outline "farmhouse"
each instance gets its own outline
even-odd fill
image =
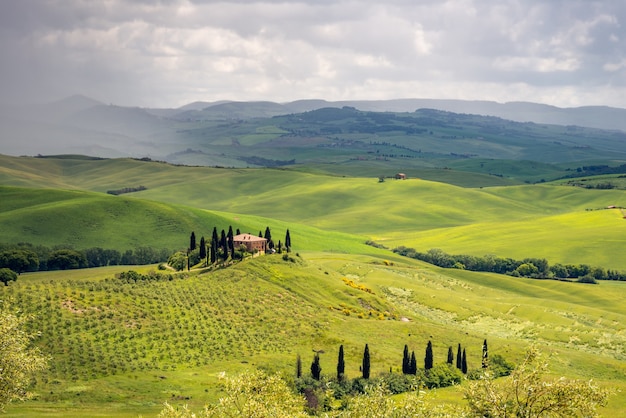
[[[245,234],[240,234],[233,237],[233,244],[236,249],[242,245],[244,245],[249,253],[253,253],[257,252],[263,254],[261,253],[265,253],[267,239],[253,235],[252,234],[244,233]]]
[[[404,173],[398,173],[395,175],[395,179],[404,180],[408,179],[407,178],[406,174]]]

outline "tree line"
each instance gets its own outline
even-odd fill
[[[508,376],[515,367],[499,355],[489,356],[487,340],[483,342],[480,367],[470,370],[468,366],[466,349],[459,343],[455,357],[452,345],[448,349],[445,362],[435,363],[432,341],[427,343],[421,363],[424,367],[419,367],[415,351],[409,352],[408,344],[404,346],[402,360],[397,369],[400,373],[394,373],[394,367],[390,368],[388,373],[382,373],[377,377],[371,377],[371,358],[369,344],[365,345],[359,367],[359,376],[351,380],[346,378],[346,364],[343,344],[339,346],[336,368],[331,375],[323,376],[320,356],[324,351],[314,351],[314,356],[310,366],[310,374],[303,374],[302,358],[297,354],[295,389],[304,396],[310,409],[314,411],[327,407],[335,399],[341,399],[365,393],[366,387],[375,384],[384,384],[391,395],[412,391],[419,387],[438,388],[460,384],[464,377],[473,380],[481,379],[487,369],[492,377]]]
[[[140,265],[157,263],[166,261],[171,251],[167,249],[157,249],[150,247],[138,247],[121,251],[114,249],[106,249],[98,247],[94,247],[81,250],[65,247],[50,247],[28,243],[20,243],[18,244],[0,244],[0,268],[6,268],[18,274],[25,272],[87,268],[115,265]]]
[[[475,271],[490,272],[519,277],[550,279],[574,279],[583,283],[594,283],[598,280],[613,280],[626,281],[626,272],[608,269],[582,264],[565,264],[557,263],[551,266],[545,258],[527,258],[519,260],[488,255],[482,257],[469,255],[450,255],[439,249],[431,249],[426,252],[419,252],[412,248],[401,246],[391,250],[395,253],[426,262],[444,268],[454,268]]]
[[[209,266],[221,262],[225,263],[230,260],[241,260],[251,254],[246,246],[242,245],[235,247],[234,241],[234,237],[241,234],[239,227],[234,231],[232,225],[229,224],[228,231],[221,229],[221,233],[218,233],[218,228],[214,225],[210,239],[206,239],[202,235],[198,243],[197,237],[194,230],[190,233],[189,244],[186,249],[177,251],[170,255],[167,262],[173,268],[179,271],[185,269],[189,269],[193,266],[200,264],[204,266]],[[284,243],[280,240],[275,244],[269,225],[264,232],[260,230],[257,236],[266,240],[264,251],[266,253],[287,253],[291,252],[291,238],[289,229],[287,229],[285,234]]]

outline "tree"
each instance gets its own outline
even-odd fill
[[[367,343],[365,346],[363,357],[362,366],[362,375],[363,379],[369,379],[370,375],[370,355],[368,345]]]
[[[432,369],[434,361],[433,356],[432,342],[429,340],[427,344],[427,346],[425,354],[424,365],[424,369],[428,371],[428,370]]]
[[[192,251],[196,249],[196,239],[195,232],[192,231],[190,237],[190,241],[189,250]]]
[[[452,346],[449,346],[448,350],[447,359],[447,363],[451,365],[455,364],[454,363],[454,358]]]
[[[10,281],[16,281],[18,276],[17,273],[12,270],[8,268],[0,268],[0,282],[4,283],[7,286]]]
[[[202,236],[200,240],[199,256],[201,260],[205,260],[207,257],[206,244],[204,236]]]
[[[226,233],[222,228],[221,232],[220,245],[222,253],[222,257],[225,262],[228,258],[229,256],[229,251],[228,242],[226,237]]]
[[[62,270],[84,268],[88,266],[87,261],[84,255],[78,251],[67,249],[52,251],[47,261],[48,269],[53,270]]]
[[[410,359],[408,345],[405,344],[403,354],[402,369],[402,373],[405,374],[410,374]]]
[[[552,380],[546,379],[544,375],[548,368],[548,364],[536,347],[530,347],[523,361],[511,374],[508,378],[500,379],[496,384],[494,376],[487,369],[483,369],[483,378],[470,382],[465,391],[464,397],[468,402],[472,416],[507,417],[518,417],[523,418],[551,416],[565,417],[574,416],[594,417],[598,415],[596,410],[600,406],[605,406],[610,392],[599,387],[591,381],[586,382],[574,381],[563,378]]]
[[[456,360],[456,366],[458,369],[462,369],[462,356],[461,345],[459,342],[458,346]]]
[[[483,344],[482,351],[482,368],[487,368],[488,366],[488,351],[487,340],[485,339]]]
[[[284,244],[287,250],[287,252],[290,252],[291,248],[291,241],[289,229],[287,229],[286,232],[285,240],[285,244]]]
[[[0,255],[0,267],[5,267],[10,269],[19,274],[26,271],[37,271],[39,268],[39,259],[36,253],[32,251],[24,249],[15,249],[1,252]]]
[[[298,353],[296,361],[296,376],[297,378],[301,378],[302,374],[302,363],[300,355]]]
[[[345,372],[344,350],[343,345],[340,345],[338,357],[337,368],[337,380],[339,381],[343,380]]]
[[[24,331],[24,324],[29,318],[25,316],[19,316],[0,301],[0,411],[4,411],[5,406],[13,400],[19,400],[28,398],[27,388],[30,383],[32,374],[46,368],[47,360],[37,348],[31,348],[30,343],[34,336]]]
[[[183,251],[178,251],[170,256],[167,262],[169,266],[173,268],[177,271],[182,271],[187,265],[187,261],[188,257],[187,257],[186,253],[182,252]]]
[[[468,368],[467,362],[466,351],[467,350],[463,349],[461,366],[461,371],[465,374],[467,374]]]
[[[415,353],[416,352],[412,351],[411,356],[410,363],[409,374],[416,375],[417,373],[417,363]]]
[[[320,379],[322,369],[320,363],[319,353],[315,353],[314,359],[311,365],[311,372],[313,379],[318,380]]]
[[[235,259],[234,255],[235,251],[234,244],[234,236],[232,226],[229,225],[229,228],[227,236],[228,243],[228,247],[230,254],[231,258]]]

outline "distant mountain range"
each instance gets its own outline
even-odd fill
[[[196,102],[174,109],[156,109],[109,105],[78,94],[56,102],[26,106],[0,106],[0,154],[17,155],[60,154],[83,154],[103,157],[148,156],[167,160],[166,156],[184,152],[190,145],[185,140],[187,132],[211,125],[215,130],[202,133],[211,136],[213,131],[220,130],[224,142],[241,135],[243,127],[235,124],[258,119],[309,112],[325,108],[354,108],[362,111],[412,113],[419,109],[433,109],[462,114],[493,116],[511,121],[586,127],[626,132],[626,109],[597,106],[566,108],[523,102],[500,103],[485,101],[444,100],[428,99],[408,99],[361,101],[300,100],[288,103],[219,101],[215,102]],[[228,163],[228,159],[216,159],[216,164]],[[225,125],[234,130],[232,134],[225,131]],[[280,159],[289,160],[288,155],[282,155]],[[192,145],[199,143],[196,137]],[[212,164],[209,160],[200,164]]]

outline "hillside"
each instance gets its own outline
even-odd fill
[[[375,178],[340,177],[304,171],[273,169],[221,169],[201,167],[178,167],[160,163],[129,160],[104,160],[1,157],[0,176],[3,183],[35,189],[2,189],[14,207],[3,206],[3,236],[10,241],[73,243],[81,236],[81,243],[116,242],[124,248],[146,241],[170,248],[167,244],[173,240],[185,243],[190,230],[205,236],[215,224],[256,231],[273,224],[281,230],[290,228],[310,243],[312,250],[325,250],[337,246],[361,245],[359,252],[364,251],[362,243],[370,239],[392,248],[402,244],[423,251],[440,248],[451,253],[493,254],[521,259],[528,257],[547,258],[550,262],[599,264],[606,268],[626,269],[626,260],[622,257],[626,224],[619,209],[606,210],[609,206],[626,207],[626,192],[620,189],[606,190],[586,189],[560,183],[486,188],[466,188],[419,179],[379,181]],[[106,190],[146,186],[144,191],[117,196],[105,195]],[[100,194],[72,193],[36,189],[50,186],[66,189],[91,190]],[[317,242],[314,237],[322,235],[327,234],[351,234],[345,240],[336,236]],[[116,236],[119,222],[125,222],[125,238]],[[36,204],[44,195],[51,200],[45,205]],[[112,212],[125,214],[123,218],[113,218]]]
[[[331,376],[339,343],[346,348],[346,370],[349,376],[357,376],[363,345],[369,343],[372,354],[372,375],[399,369],[403,344],[420,353],[432,339],[436,363],[443,362],[448,346],[467,346],[470,368],[479,367],[482,341],[487,337],[491,351],[516,362],[531,342],[561,354],[553,365],[554,373],[585,379],[590,378],[615,388],[626,388],[625,374],[626,346],[621,330],[626,314],[621,300],[622,284],[606,282],[596,286],[548,281],[537,281],[459,271],[446,271],[394,256],[365,256],[309,252],[288,262],[279,255],[255,258],[221,271],[178,275],[172,280],[150,273],[138,282],[113,277],[124,267],[65,272],[24,274],[17,283],[0,291],[23,309],[36,315],[31,327],[42,332],[36,343],[53,356],[50,371],[37,379],[36,400],[10,407],[7,417],[34,414],[41,416],[83,416],[88,415],[131,416],[156,414],[164,401],[189,404],[196,410],[219,395],[216,386],[220,372],[234,373],[251,366],[292,375],[297,353],[307,365],[313,350],[322,350],[322,373]],[[606,413],[610,416],[626,406],[622,395],[613,398]],[[461,403],[460,392],[456,389],[443,390],[449,402]],[[350,280],[368,292],[347,285]]]
[[[432,179],[449,169],[475,174],[473,185],[486,186],[552,180],[567,175],[569,170],[597,161],[617,166],[626,160],[626,134],[610,122],[622,120],[623,109],[597,108],[559,109],[525,103],[507,104],[504,114],[495,111],[501,107],[486,103],[400,100],[391,102],[356,102],[334,103],[314,100],[282,104],[267,102],[232,102],[198,103],[177,110],[136,108],[108,105],[79,96],[50,104],[1,110],[0,152],[12,155],[37,155],[80,154],[98,157],[122,157],[145,158],[187,165],[235,167],[258,167],[315,166],[329,173],[341,174],[353,170],[364,172],[375,169],[375,175],[391,176],[398,172]],[[568,115],[552,118],[545,115]],[[462,176],[456,176],[456,182],[462,181]]]

